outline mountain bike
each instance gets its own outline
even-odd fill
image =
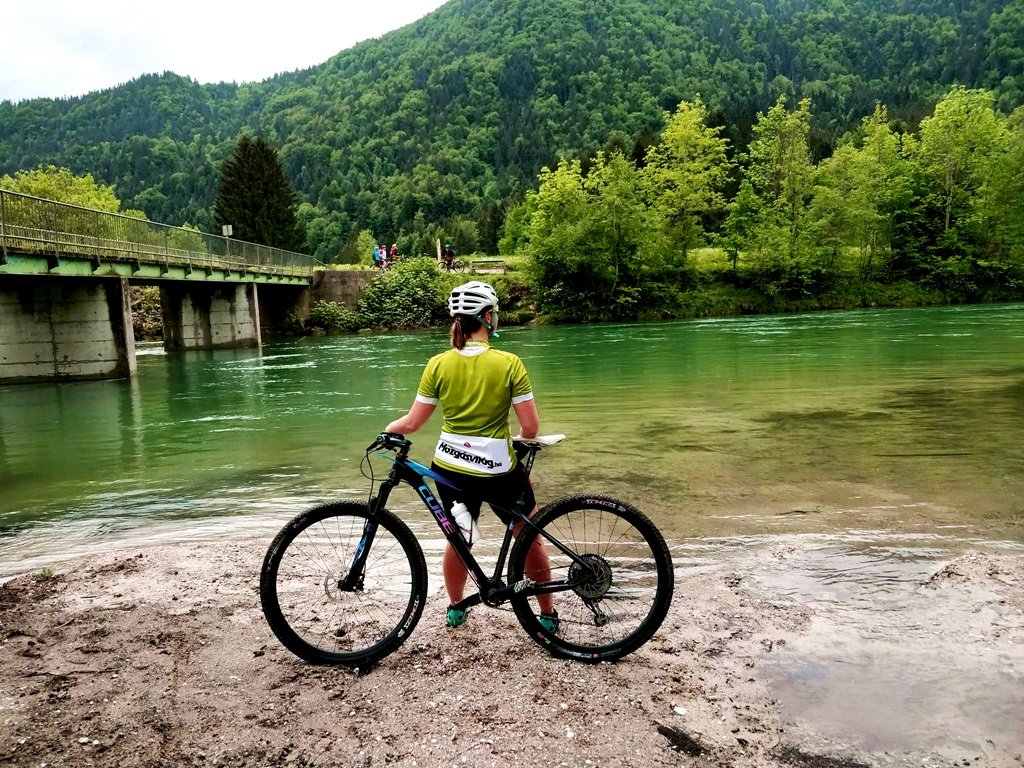
[[[454,272],[461,272],[465,270],[466,266],[462,260],[454,259],[443,259],[438,262],[438,270],[449,273]]]
[[[588,662],[613,661],[639,648],[654,635],[668,613],[674,588],[673,565],[667,544],[655,525],[634,506],[604,494],[575,494],[552,501],[531,517],[522,497],[506,510],[509,519],[492,576],[483,572],[453,517],[441,504],[426,479],[455,487],[450,480],[407,457],[412,443],[400,435],[381,433],[366,450],[364,461],[383,455],[393,463],[376,496],[371,491],[377,479],[370,464],[370,500],[323,503],[298,515],[279,532],[268,549],[261,570],[260,593],[263,612],[273,632],[285,647],[307,662],[368,668],[396,650],[409,636],[419,621],[427,598],[427,569],[422,548],[407,524],[386,507],[391,491],[403,482],[413,488],[468,571],[478,591],[457,605],[464,610],[481,603],[494,608],[508,602],[526,634],[554,655]],[[551,563],[550,577],[539,582],[525,576],[527,553],[537,537],[544,539]],[[516,451],[529,474],[538,451],[563,439],[560,435],[516,441]],[[560,620],[553,630],[542,624],[530,598],[552,593]]]

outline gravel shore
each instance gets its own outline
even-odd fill
[[[0,586],[0,720],[0,764],[15,766],[227,766],[241,768],[272,766],[667,766],[841,768],[882,765],[1021,765],[1020,757],[997,750],[953,761],[941,754],[880,755],[851,752],[839,745],[816,742],[813,749],[793,734],[757,670],[763,659],[804,632],[811,617],[806,606],[752,587],[738,572],[680,572],[672,612],[653,641],[616,664],[589,665],[554,659],[527,638],[509,612],[477,608],[466,625],[454,631],[444,627],[439,575],[431,571],[431,595],[422,621],[408,642],[371,672],[311,666],[291,656],[273,637],[260,613],[257,576],[265,542],[225,541],[201,545],[169,545],[87,557],[45,572],[23,575]],[[1011,640],[1024,648],[1021,560],[966,557],[939,571],[923,589],[969,588],[987,579],[986,589],[1001,589]]]

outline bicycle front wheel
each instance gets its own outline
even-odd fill
[[[561,588],[552,595],[559,618],[558,627],[543,626],[532,599],[519,594],[510,600],[518,620],[530,637],[556,655],[591,662],[615,660],[637,649],[654,635],[669,611],[674,587],[673,565],[666,541],[653,523],[638,509],[622,501],[603,495],[575,495],[556,500],[538,512],[534,524],[573,553],[572,557],[549,541],[544,541],[551,568],[549,574],[528,572],[527,556],[540,533],[525,526],[511,553],[508,574],[509,585],[530,577],[539,588],[548,585]]]
[[[421,616],[427,593],[427,570],[421,547],[406,524],[387,509],[370,517],[367,503],[349,501],[322,505],[298,515],[282,529],[268,549],[261,572],[260,593],[263,612],[271,628],[283,645],[302,659],[314,663],[369,667],[399,647],[412,631]],[[357,580],[348,578],[355,558],[372,534],[363,571]]]

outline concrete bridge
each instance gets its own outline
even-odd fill
[[[0,384],[12,383],[129,377],[137,370],[128,288],[131,284],[160,286],[166,350],[256,347],[261,344],[261,325],[276,324],[307,295],[312,275],[312,257],[305,255],[110,213],[92,210],[0,190]]]

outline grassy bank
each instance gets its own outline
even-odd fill
[[[617,320],[656,320],[888,307],[918,307],[949,304],[1024,300],[1024,288],[1014,283],[982,292],[963,293],[905,280],[892,282],[862,279],[859,257],[854,251],[844,253],[831,272],[827,285],[817,285],[813,282],[771,280],[741,258],[735,268],[718,248],[690,251],[686,269],[679,270],[675,283],[661,283],[638,294],[635,312],[625,317],[608,307],[576,305],[572,300],[563,302],[559,314],[537,312],[537,290],[526,257],[504,259],[505,274],[467,272],[452,274],[438,273],[433,259],[412,259],[383,274],[365,289],[355,310],[335,302],[319,301],[305,320],[293,312],[283,330],[291,335],[316,335],[358,332],[362,330],[396,330],[444,326],[449,322],[445,299],[454,286],[476,278],[493,284],[502,300],[502,323],[507,326],[534,323],[594,322]],[[132,287],[132,310],[137,340],[157,340],[163,337],[158,287]]]
[[[505,274],[438,274],[431,260],[412,261],[386,273],[367,288],[354,311],[330,302],[318,302],[306,322],[294,325],[292,332],[323,334],[353,332],[365,329],[406,329],[447,325],[449,320],[445,300],[452,287],[475,278],[492,283],[502,299],[502,324],[585,322],[619,320],[654,320],[887,307],[918,307],[945,304],[1024,300],[1024,292],[1016,285],[971,296],[909,281],[886,282],[862,279],[856,254],[846,254],[846,263],[834,264],[827,285],[815,285],[813,280],[791,281],[787,290],[780,290],[781,279],[769,280],[755,268],[740,261],[735,269],[720,250],[707,249],[691,252],[686,270],[679,270],[677,283],[661,283],[637,296],[635,313],[624,318],[609,307],[576,305],[570,296],[558,314],[537,312],[537,289],[525,258],[507,259]]]

